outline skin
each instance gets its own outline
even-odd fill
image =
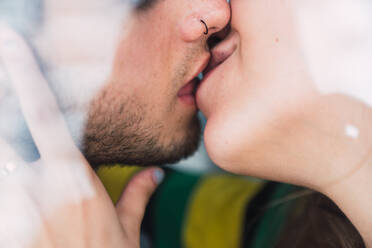
[[[173,147],[181,147],[191,140],[199,138],[195,105],[178,97],[179,90],[208,62],[209,54],[206,44],[207,38],[224,27],[229,21],[230,13],[228,4],[222,0],[206,1],[166,0],[157,2],[149,8],[133,14],[130,27],[123,28],[125,32],[115,33],[122,27],[120,23],[121,15],[104,15],[107,25],[99,26],[97,13],[109,13],[101,1],[60,1],[53,0],[45,2],[44,28],[35,31],[29,42],[37,52],[45,67],[41,71],[39,64],[27,43],[18,33],[6,26],[0,27],[0,49],[1,59],[20,103],[22,111],[40,155],[39,160],[27,164],[4,140],[0,141],[0,171],[5,178],[0,179],[3,200],[2,223],[0,229],[7,230],[6,235],[0,237],[1,241],[15,247],[139,247],[140,226],[147,202],[162,177],[162,171],[152,167],[141,172],[129,183],[116,207],[112,203],[104,188],[92,169],[95,164],[119,162],[140,162],[145,165],[173,161],[189,154],[196,146],[186,146],[186,150],[178,151]],[[105,72],[106,62],[111,66],[100,82],[95,87],[91,92],[92,82],[86,79],[83,70],[77,79],[82,90],[93,94],[93,100],[89,97],[66,103],[58,90],[66,84],[73,86],[78,82],[58,78],[61,67],[71,65],[93,65],[100,72]],[[66,122],[66,111],[89,111],[84,123],[83,154],[77,146]],[[108,142],[110,151],[127,142],[134,145],[123,150],[121,156],[104,152]],[[205,27],[200,22],[201,17],[210,26],[209,35],[204,35]],[[104,136],[113,136],[108,140],[93,134],[97,132]],[[152,153],[159,153],[163,156],[156,161]],[[18,225],[10,217],[21,216]],[[134,136],[139,143],[124,140]],[[143,146],[157,147],[155,150],[145,150]],[[99,157],[92,157],[94,153],[102,151]],[[80,41],[81,30],[87,31],[84,35]],[[74,23],[77,14],[81,19]],[[149,132],[144,137],[142,130]],[[99,30],[105,34],[92,32]],[[87,70],[94,74],[97,70]]]
[[[206,65],[210,56],[206,40],[212,35],[226,26],[230,18],[230,8],[225,0],[191,1],[182,0],[174,1],[155,1],[147,7],[133,11],[125,22],[120,22],[124,14],[120,14],[120,6],[114,0],[103,3],[99,1],[63,1],[47,0],[45,7],[45,24],[33,40],[39,54],[50,69],[49,78],[61,103],[63,112],[78,109],[85,114],[81,142],[83,152],[92,166],[116,163],[142,165],[158,165],[175,162],[192,154],[199,144],[200,126],[197,116],[197,110],[193,96],[187,99],[177,96],[181,89],[196,76]],[[79,89],[74,88],[65,93],[70,100],[71,94],[84,96],[89,91],[90,97],[74,104],[70,101],[64,105],[61,86],[67,83],[59,78],[58,70],[64,66],[81,64],[97,66],[89,71],[87,77],[92,79],[92,74],[100,68],[108,73],[98,73],[95,82],[85,79],[84,71],[68,83],[80,85]],[[205,27],[199,20],[203,19],[210,26],[208,35],[204,35]],[[84,29],[84,37],[78,34]],[[79,21],[73,22],[77,16]],[[111,65],[108,69],[104,65]]]
[[[344,83],[344,89],[363,88],[370,89],[369,85],[363,85],[361,81],[350,82],[339,80],[336,85],[322,77],[314,77],[306,47],[301,39],[298,15],[301,9],[298,1],[260,1],[232,0],[231,4],[232,10],[232,33],[211,52],[216,55],[228,50],[226,47],[233,47],[233,52],[229,58],[211,72],[202,83],[197,93],[197,104],[208,119],[204,135],[207,151],[216,164],[231,172],[248,175],[305,186],[324,193],[337,203],[361,233],[367,246],[372,244],[372,238],[369,231],[372,227],[370,210],[372,206],[371,181],[372,137],[370,130],[372,122],[372,110],[365,100],[357,94],[347,94],[334,87]],[[346,27],[346,37],[356,40],[360,39],[359,34],[352,32]],[[314,14],[333,1],[317,2]],[[358,136],[349,136],[347,130],[350,125],[358,130]],[[319,60],[328,59],[324,52],[315,50]],[[314,25],[314,31],[323,27]],[[332,32],[328,31],[327,36],[333,36]],[[324,43],[335,49],[333,44]],[[336,46],[343,45],[343,39]],[[333,63],[320,63],[325,66]],[[329,89],[324,93],[323,88]],[[340,25],[339,30],[345,27]]]
[[[11,29],[2,27],[0,31],[0,50],[2,58],[13,85],[19,98],[21,107],[36,144],[40,153],[40,159],[31,164],[22,161],[15,151],[3,141],[0,141],[1,165],[0,172],[8,171],[7,175],[2,174],[0,178],[2,202],[1,210],[2,218],[0,243],[15,247],[139,247],[140,226],[148,199],[161,179],[162,170],[151,168],[143,171],[133,178],[124,192],[115,209],[103,186],[87,161],[75,145],[54,97],[34,58],[30,49],[23,39]],[[40,97],[36,99],[33,94],[33,90],[37,89]],[[40,113],[45,117],[40,119]]]

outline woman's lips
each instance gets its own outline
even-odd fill
[[[209,112],[216,101],[213,96],[216,96],[216,91],[222,89],[217,87],[219,87],[219,81],[225,73],[230,73],[226,71],[231,65],[231,61],[228,61],[230,57],[234,54],[238,47],[239,43],[239,35],[236,31],[232,31],[227,38],[215,47],[212,51],[212,56],[211,61],[204,72],[203,71],[204,76],[201,82],[198,86],[196,94],[196,99],[197,107],[208,117]],[[226,61],[230,62],[230,66],[225,67],[222,65],[227,64]]]
[[[202,84],[207,79],[214,69],[223,63],[233,54],[237,47],[237,34],[234,30],[226,37],[227,38],[223,41],[212,50],[212,56],[210,62],[207,67],[203,72],[204,77],[200,84]]]

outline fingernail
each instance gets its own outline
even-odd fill
[[[160,169],[156,169],[153,173],[153,179],[155,183],[159,185],[163,180],[165,175],[164,176],[164,172]]]

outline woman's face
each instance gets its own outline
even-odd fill
[[[324,134],[331,136],[339,129],[343,131],[343,125],[337,121],[331,125],[322,125],[330,121],[328,110],[316,111],[333,101],[322,102],[319,91],[314,81],[314,67],[310,66],[311,58],[308,56],[313,54],[304,41],[304,22],[301,16],[312,7],[314,11],[309,13],[316,13],[328,4],[334,5],[336,1],[326,0],[311,4],[312,1],[284,0],[231,0],[232,9],[231,32],[228,37],[213,50],[212,70],[207,73],[197,92],[197,104],[208,119],[204,135],[205,143],[210,157],[221,167],[232,172],[294,183],[308,186],[312,184],[312,178],[329,172],[329,167],[320,167],[314,171],[314,157],[321,157],[325,161],[332,155],[336,156],[343,152],[335,146],[334,139],[324,140]],[[318,35],[321,30],[314,25],[307,33]],[[317,61],[325,63],[320,53]]]

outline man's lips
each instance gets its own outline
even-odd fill
[[[186,85],[185,85],[180,89],[178,93],[178,97],[191,96],[193,96],[195,92],[195,89],[199,82],[198,75],[206,68],[209,63],[210,57],[209,53],[201,62],[200,64],[192,75],[192,77],[187,81]]]
[[[193,95],[194,91],[195,88],[198,83],[198,79],[196,78],[195,78],[192,80],[187,84],[183,87],[182,87],[178,93],[178,97],[181,97],[189,95]]]

